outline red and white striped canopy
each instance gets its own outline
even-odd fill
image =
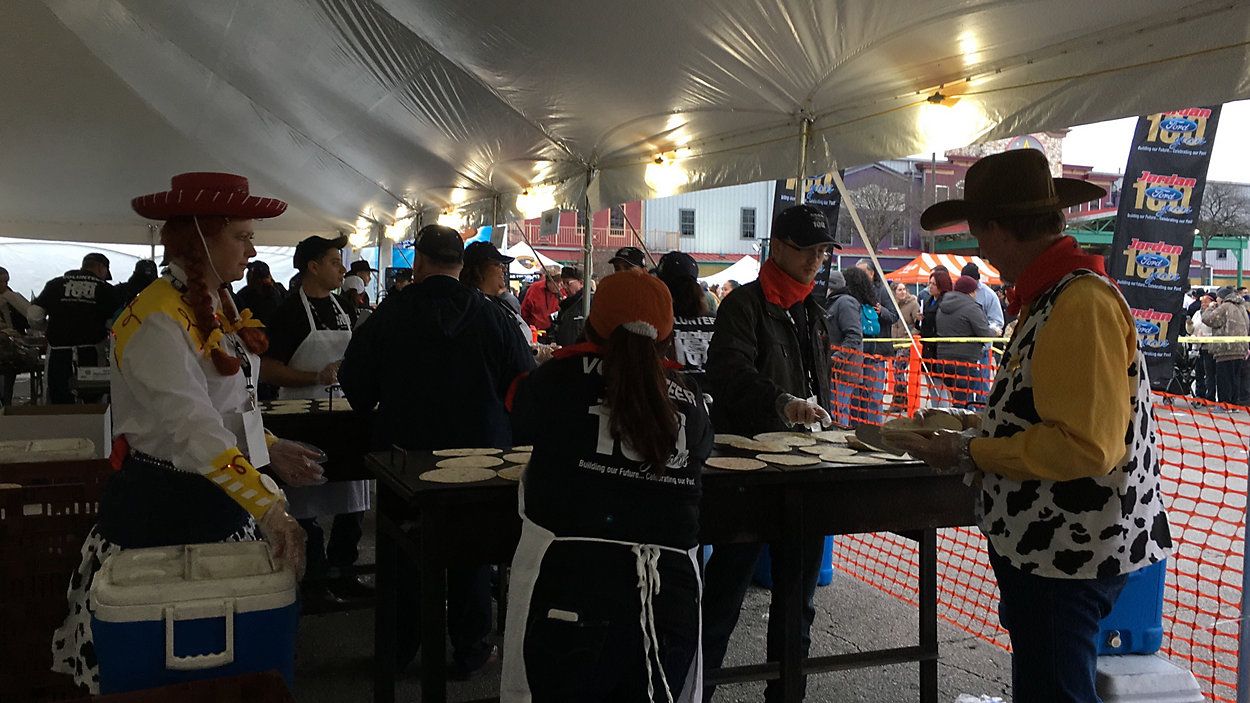
[[[975,263],[980,271],[980,280],[988,285],[1001,285],[1002,281],[997,270],[980,257],[946,254],[923,253],[904,266],[887,275],[887,280],[909,284],[926,284],[933,269],[939,265],[945,266],[953,280],[958,278],[963,267],[970,262]]]

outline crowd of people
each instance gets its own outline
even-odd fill
[[[1194,386],[1182,390],[1186,392],[1192,391],[1196,397],[1229,405],[1250,406],[1250,364],[1246,361],[1250,352],[1250,345],[1245,341],[1218,341],[1191,345],[1197,348],[1197,363],[1193,365]],[[1187,331],[1196,338],[1223,337],[1247,337],[1250,333],[1250,289],[1224,286],[1216,289],[1205,290],[1196,288],[1187,293],[1188,304],[1185,308]]]
[[[547,271],[513,299],[506,278],[511,259],[488,242],[465,246],[459,232],[434,224],[417,232],[412,273],[375,306],[348,279],[370,280],[369,264],[344,265],[344,238],[308,237],[295,250],[296,277],[285,291],[255,258],[253,222],[282,214],[283,202],[249,195],[246,179],[226,174],[182,174],[168,190],[132,200],[136,213],[160,222],[167,269],[140,290],[112,288],[107,263],[94,254],[28,305],[5,294],[3,319],[80,316],[110,335],[116,466],[68,592],[70,611],[53,641],[55,667],[89,688],[99,682],[90,619],[90,584],[104,559],[122,548],[266,538],[278,559],[326,586],[306,598],[350,599],[369,592],[352,570],[371,493],[366,482],[326,482],[314,450],[266,433],[257,404],[265,387],[279,399],[344,395],[356,411],[372,415],[372,444],[414,450],[533,447],[520,484],[521,541],[512,563],[501,700],[709,701],[716,687],[703,685],[703,668],[721,667],[763,544],[717,544],[705,562],[698,551],[702,471],[717,432],[746,436],[881,421],[894,339],[918,328],[940,338],[996,337],[1018,324],[992,394],[973,364],[986,354],[983,341],[930,342],[924,352],[935,369],[955,368],[946,410],[966,428],[899,440],[939,473],[968,474],[981,492],[977,514],[1002,596],[1001,619],[1011,638],[1015,701],[1093,701],[1097,627],[1131,572],[1164,558],[1172,545],[1160,495],[1149,382],[1130,310],[1096,258],[1064,236],[1063,208],[1102,196],[1102,188],[1052,177],[1043,154],[1022,150],[984,158],[968,171],[966,198],[934,204],[921,218],[928,230],[965,220],[991,261],[1018,287],[1002,296],[980,283],[977,269],[935,270],[921,296],[887,284],[870,260],[830,273],[823,293],[815,283],[837,245],[822,211],[802,204],[780,211],[772,224],[770,252],[754,282],[705,290],[691,256],[670,251],[648,268],[645,251],[625,247],[595,287],[573,266]],[[455,678],[468,678],[502,655],[492,642],[491,572],[483,566],[452,568],[447,577],[447,620]],[[765,647],[769,662],[782,658],[781,594],[802,593],[799,653],[809,652],[823,536],[797,543],[770,543],[774,588]],[[406,667],[419,647],[415,563],[401,564],[397,665]],[[1247,323],[1240,295],[1224,293],[1202,306],[1201,324],[1227,332]],[[57,335],[54,348],[93,348],[96,338]],[[803,695],[771,679],[763,700]],[[1223,383],[1239,367],[1212,348]],[[801,583],[786,582],[796,560]]]

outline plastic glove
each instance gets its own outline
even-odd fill
[[[328,386],[337,384],[337,376],[341,361],[335,361],[325,366],[322,370],[318,372],[317,379],[317,383],[321,385]]]
[[[964,443],[970,440],[961,433],[952,431],[938,431],[930,434],[903,432],[891,434],[890,443],[900,449],[905,450],[914,457],[923,461],[939,473],[946,474],[964,472],[964,467],[959,466]]]
[[[262,518],[259,524],[265,539],[270,545],[275,559],[282,561],[294,571],[298,579],[302,579],[305,571],[305,558],[306,534],[298,522],[287,513],[285,501],[279,501],[274,504]]]
[[[818,403],[807,400],[795,398],[789,401],[783,406],[782,417],[788,425],[810,425],[818,423],[827,427],[832,421],[828,413]]]
[[[270,464],[269,468],[288,485],[298,487],[324,484],[326,481],[322,468],[316,461],[321,455],[299,444],[285,440],[280,440],[269,447]]]
[[[540,365],[551,359],[556,345],[536,344],[531,345],[535,353],[535,362]]]

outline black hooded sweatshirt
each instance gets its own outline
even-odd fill
[[[485,297],[448,276],[437,275],[405,287],[376,310],[354,333],[338,376],[345,394],[356,411],[367,412],[380,405],[374,434],[375,446],[382,449],[395,444],[408,449],[421,450],[467,447],[512,447],[511,426],[503,401],[514,378],[534,368],[534,356],[515,323]]]

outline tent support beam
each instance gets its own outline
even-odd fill
[[[803,205],[806,200],[806,189],[804,184],[806,177],[807,161],[811,127],[814,119],[804,115],[801,123],[799,149],[799,156],[795,189],[796,205]]]
[[[582,305],[584,318],[588,325],[591,305],[591,293],[590,288],[593,278],[593,238],[592,215],[589,196],[590,186],[594,178],[595,170],[594,166],[588,166],[586,172],[586,182],[585,195],[582,205],[584,212],[585,229],[583,235],[583,294]]]

